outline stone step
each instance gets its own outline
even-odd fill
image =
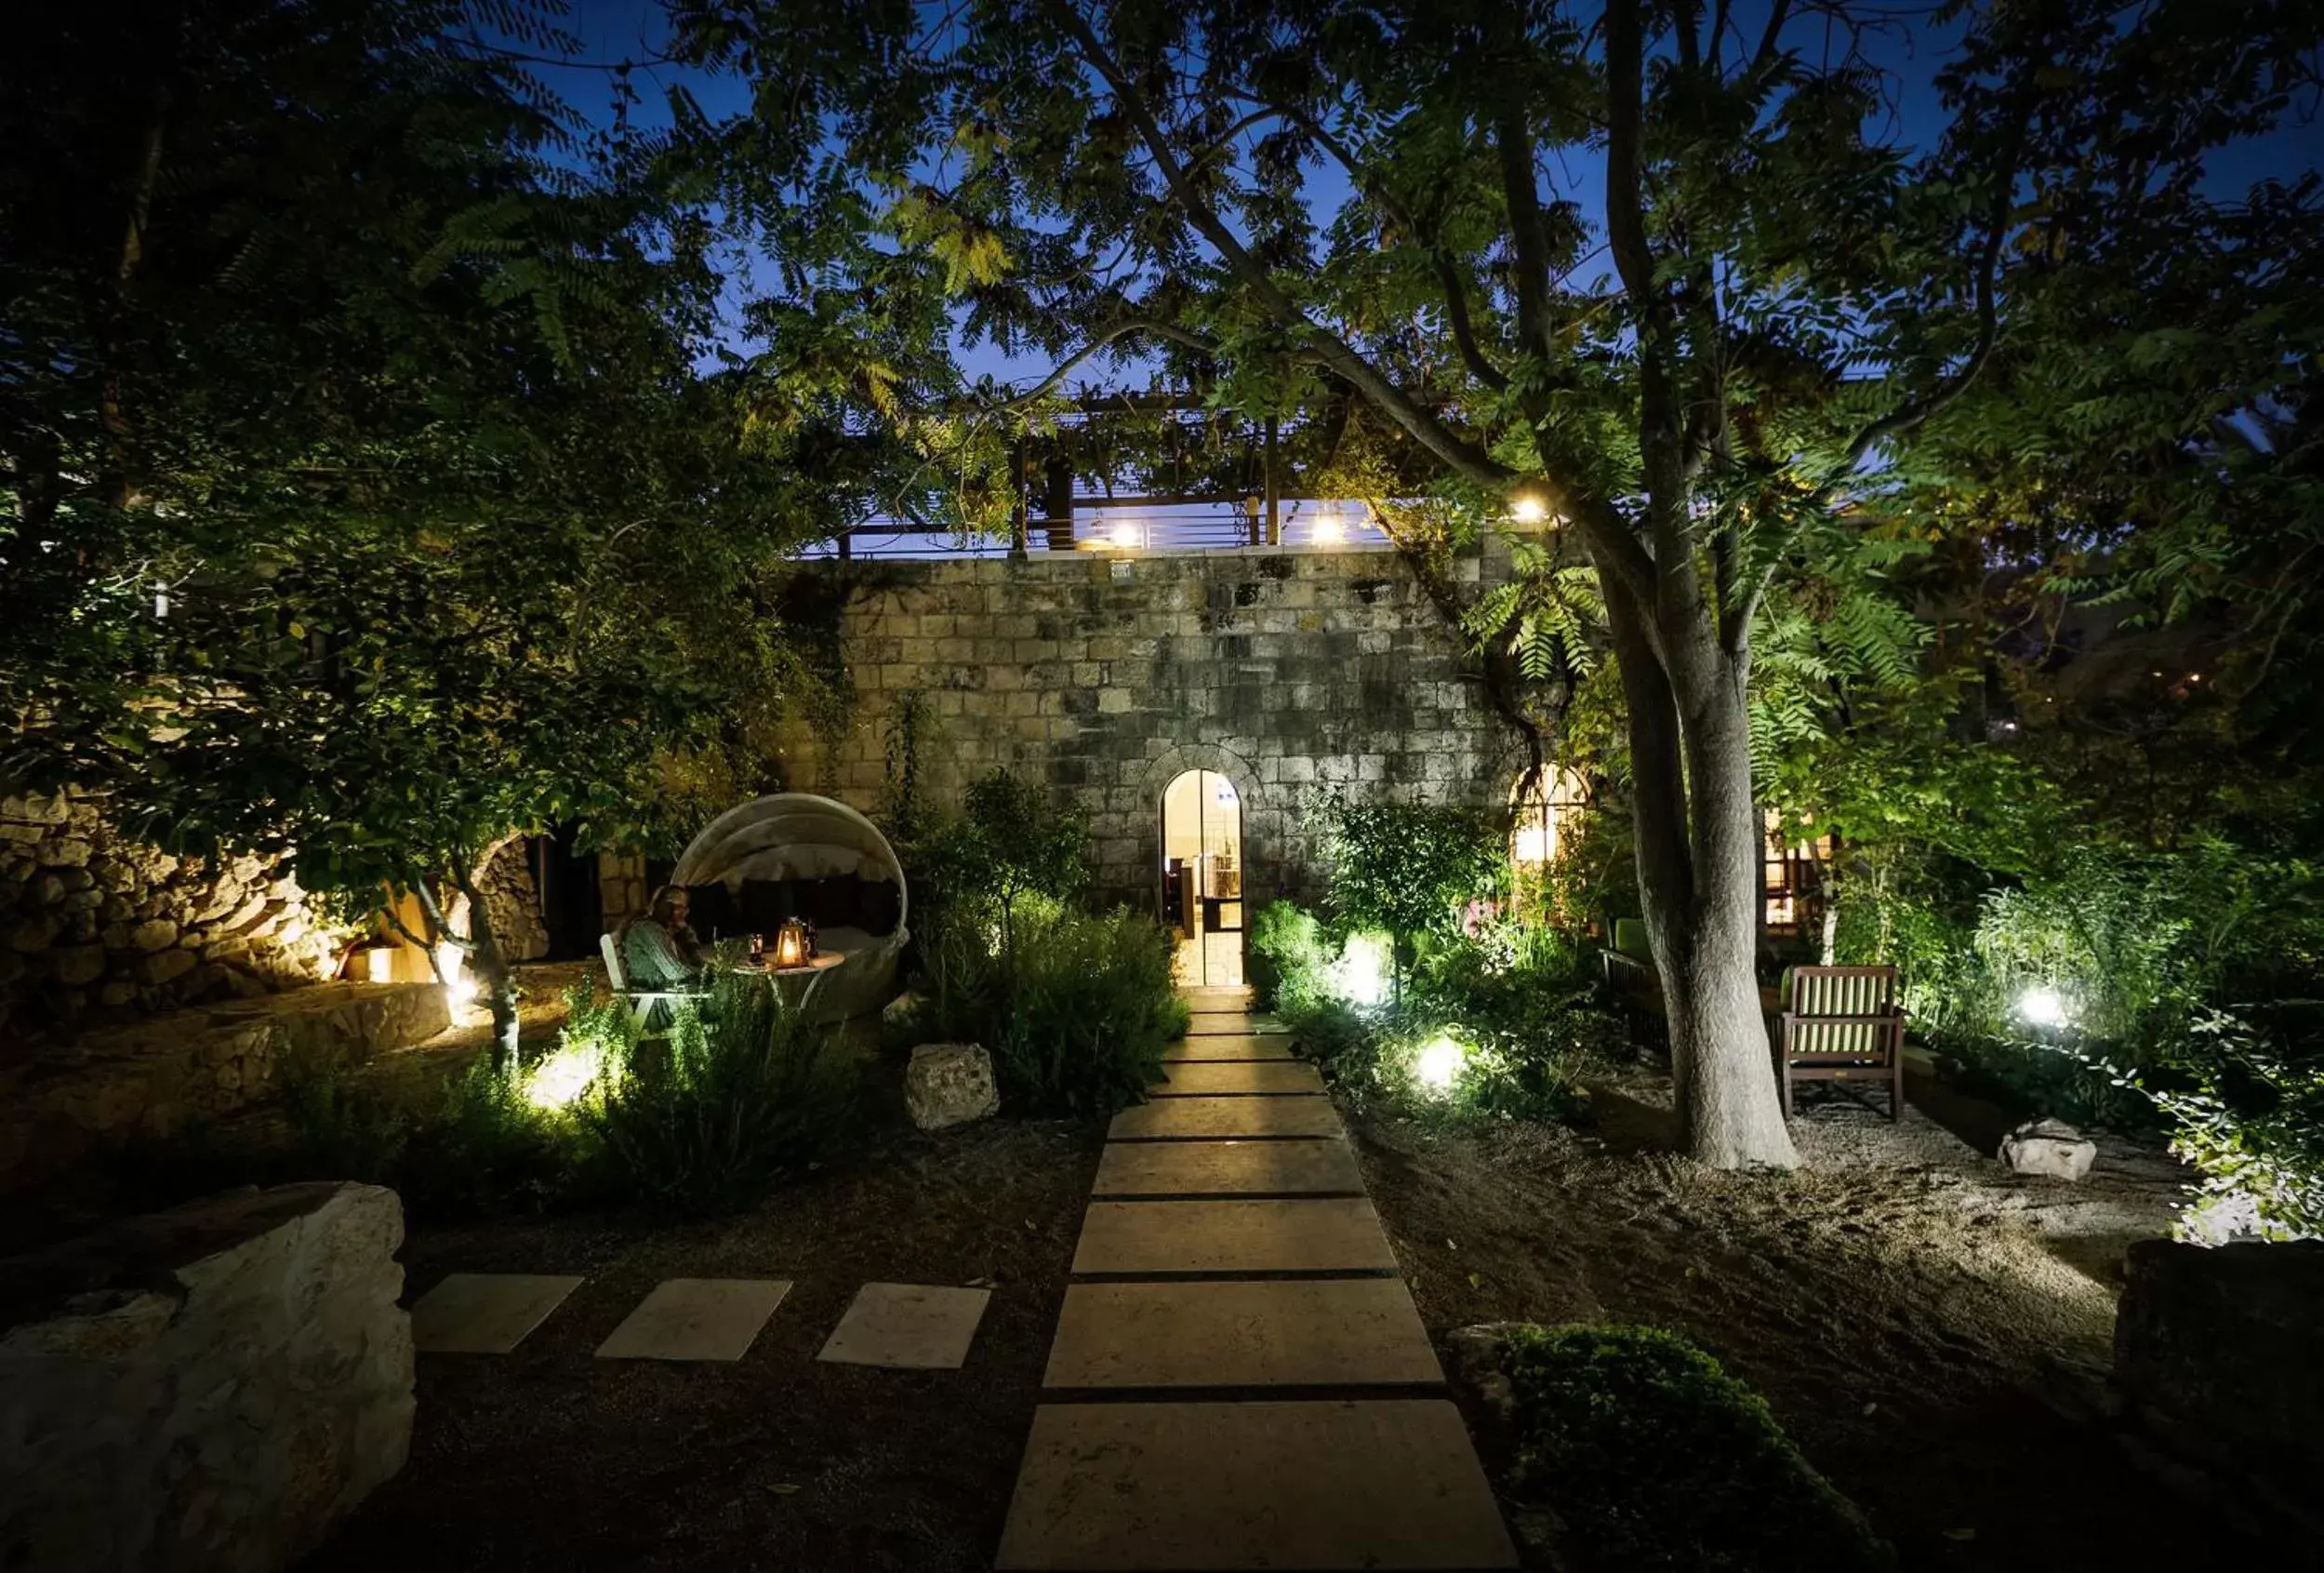
[[[513,1350],[584,1281],[580,1276],[458,1273],[448,1275],[410,1308],[414,1350],[422,1353],[508,1353]]]
[[[792,1286],[790,1281],[751,1280],[671,1279],[659,1284],[594,1352],[598,1358],[734,1362],[741,1359]]]
[[[1123,1110],[1113,1117],[1109,1135],[1113,1140],[1187,1138],[1338,1136],[1343,1130],[1339,1118],[1329,1098],[1311,1095],[1260,1099],[1202,1096],[1162,1098]]]
[[[1074,1273],[1141,1273],[1394,1272],[1398,1265],[1372,1206],[1366,1198],[1313,1198],[1285,1199],[1230,1198],[1173,1201],[1094,1201],[1089,1206],[1071,1269]]]
[[[1184,1037],[1169,1046],[1162,1057],[1164,1064],[1192,1061],[1251,1060],[1287,1060],[1293,1058],[1289,1038],[1282,1034],[1262,1034],[1231,1033]]]
[[[1362,1179],[1348,1143],[1343,1138],[1247,1141],[1227,1140],[1149,1141],[1111,1143],[1104,1150],[1093,1194],[1113,1197],[1203,1194],[1330,1193],[1362,1193]]]
[[[995,1566],[1001,1570],[1472,1569],[1515,1567],[1517,1558],[1457,1409],[1445,1399],[1350,1401],[1048,1405],[1039,1407]]]
[[[1073,1285],[1069,1289],[1043,1382],[1050,1388],[1137,1387],[1340,1386],[1440,1383],[1442,1370],[1404,1285],[1394,1278],[1272,1282],[1196,1282]]]
[[[1276,1017],[1239,1011],[1229,1012],[1212,1012],[1195,1011],[1189,1015],[1189,1036],[1197,1036],[1233,1033],[1239,1034],[1255,1033],[1280,1033],[1288,1030]]]
[[[1294,1060],[1270,1061],[1181,1062],[1167,1067],[1166,1081],[1151,1089],[1156,1096],[1178,1097],[1195,1095],[1247,1096],[1323,1093],[1325,1087],[1313,1066]]]

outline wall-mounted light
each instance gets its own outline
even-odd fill
[[[1110,529],[1109,538],[1111,545],[1118,549],[1130,550],[1139,548],[1143,543],[1143,532],[1138,525],[1128,522],[1115,524]]]
[[[1544,522],[1547,516],[1547,503],[1538,494],[1521,491],[1511,500],[1509,516],[1515,522],[1521,525],[1535,525]]]
[[[1340,545],[1346,539],[1345,526],[1336,514],[1321,514],[1315,520],[1311,527],[1311,540],[1318,545]]]

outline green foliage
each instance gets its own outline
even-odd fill
[[[1188,1012],[1172,989],[1170,937],[1149,917],[1122,909],[1101,917],[1064,909],[1027,924],[1020,938],[1012,993],[1015,1007],[992,1038],[995,1070],[1003,1100],[1022,1113],[1073,1115],[1106,1114],[1141,1100],[1161,1076],[1162,1050],[1188,1027]]]
[[[1054,904],[1076,893],[1086,883],[1086,825],[1077,813],[1056,811],[1043,789],[998,768],[970,785],[962,815],[932,834],[927,854],[931,905],[942,907],[950,923],[996,923],[1002,952],[1014,953],[1019,907],[1030,897]]]
[[[832,1152],[852,1135],[859,1113],[857,1068],[833,1033],[783,1005],[764,980],[724,976],[707,1005],[680,1001],[667,1039],[640,1046],[618,1078],[575,1106],[582,1128],[594,1140],[602,1180],[617,1193],[689,1213],[735,1211],[759,1200],[779,1179]]]
[[[2212,1010],[2195,1021],[2162,1077],[2149,1078],[2149,1092],[2171,1126],[2171,1150],[2203,1175],[2197,1197],[2180,1225],[2184,1236],[2212,1242],[2240,1234],[2276,1240],[2324,1238],[2324,1051],[2311,1024],[2308,1042],[2295,1053],[2236,1015]]]
[[[1455,932],[1465,906],[1494,889],[1507,870],[1500,828],[1485,814],[1459,807],[1391,804],[1353,804],[1340,798],[1321,810],[1329,863],[1328,904],[1335,926],[1343,932],[1375,928],[1395,937],[1401,966],[1422,938]]]
[[[1521,1326],[1510,1333],[1499,1361],[1511,1389],[1521,1481],[1551,1495],[1576,1552],[1593,1567],[1727,1570],[1731,1573],[1838,1573],[1894,1568],[1895,1555],[1855,1508],[1808,1463],[1757,1393],[1683,1337],[1652,1327],[1578,1325],[1560,1327]]]
[[[1321,921],[1291,901],[1277,900],[1259,909],[1253,920],[1247,944],[1246,967],[1257,1005],[1266,1009],[1296,1011],[1316,1002],[1326,993],[1326,971],[1335,956]]]
[[[1361,1008],[1345,997],[1341,952],[1317,919],[1289,902],[1278,901],[1260,912],[1251,945],[1275,980],[1273,999],[1299,1054],[1316,1063],[1335,1085],[1357,1093],[1392,1097],[1417,1110],[1575,1124],[1587,1119],[1590,1104],[1581,1076],[1622,1039],[1619,1025],[1594,1004],[1595,992],[1571,946],[1546,928],[1510,921],[1489,902],[1472,905],[1456,935],[1430,941],[1405,989],[1394,1001]],[[1414,1059],[1441,1034],[1453,1036],[1464,1048],[1463,1070],[1450,1087],[1420,1097],[1414,1075]]]

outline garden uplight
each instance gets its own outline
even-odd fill
[[[1390,940],[1384,935],[1362,933],[1350,936],[1343,947],[1340,957],[1330,970],[1333,989],[1351,1005],[1376,1006],[1387,996],[1390,964]]]
[[[2016,1003],[2016,1011],[2021,1020],[2037,1028],[2057,1028],[2070,1024],[2071,1014],[2068,1003],[2057,988],[2044,984],[2028,988],[2020,994]]]
[[[1421,1047],[1414,1061],[1414,1079],[1424,1090],[1440,1095],[1449,1092],[1466,1068],[1467,1052],[1450,1034],[1440,1033]]]
[[[606,1058],[601,1046],[592,1044],[561,1047],[545,1057],[526,1076],[524,1088],[525,1100],[538,1110],[551,1111],[568,1107],[605,1073]]]

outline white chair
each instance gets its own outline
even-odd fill
[[[629,988],[621,964],[617,934],[608,932],[601,934],[600,948],[611,993],[628,1006],[641,1033],[660,1030],[653,1026],[653,1016],[659,1004],[697,996],[684,991],[641,991]]]

